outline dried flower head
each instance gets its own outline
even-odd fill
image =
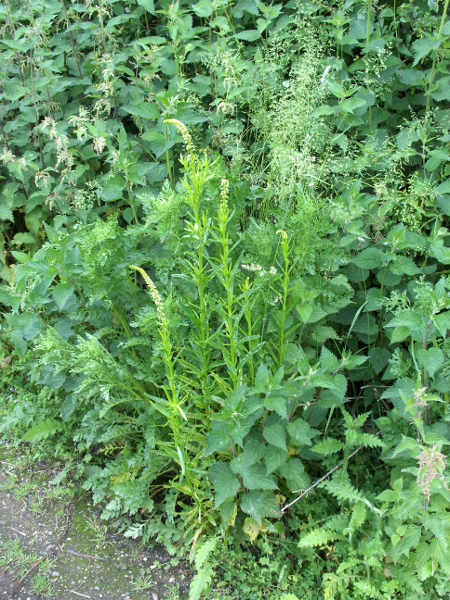
[[[419,462],[419,471],[417,477],[417,484],[423,489],[427,502],[429,502],[431,494],[430,487],[434,480],[439,479],[443,482],[446,489],[447,489],[447,485],[445,481],[443,481],[443,473],[446,469],[445,460],[446,456],[439,452],[438,445],[434,444],[431,448],[424,449],[418,458]]]

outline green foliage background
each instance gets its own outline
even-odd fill
[[[62,458],[102,506],[104,519],[120,518],[126,535],[164,542],[173,552],[191,544],[197,573],[190,592],[193,600],[211,592],[215,598],[326,598],[444,598],[448,597],[450,515],[446,448],[449,444],[450,330],[450,217],[449,1],[346,0],[326,2],[299,0],[271,4],[257,0],[152,1],[7,1],[0,6],[1,42],[0,291],[4,397],[1,404],[1,435],[33,445],[37,456]],[[28,381],[19,396],[6,391],[17,376]],[[223,573],[224,555],[239,566]],[[7,371],[13,354],[15,372]]]

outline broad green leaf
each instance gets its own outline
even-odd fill
[[[154,0],[137,0],[138,4],[151,14],[155,14],[155,11]]]
[[[436,372],[442,365],[445,359],[443,351],[438,348],[431,347],[427,350],[423,348],[419,348],[416,352],[416,357],[420,365],[427,369],[430,376],[433,377]]]
[[[352,113],[358,108],[365,106],[366,102],[365,100],[361,98],[354,97],[341,101],[339,104],[339,108],[340,106],[341,110],[347,113]]]
[[[123,107],[126,111],[135,116],[137,116],[147,120],[155,120],[159,118],[160,112],[156,103],[145,102],[140,104],[132,105],[128,105]]]
[[[441,41],[437,39],[433,39],[427,36],[427,37],[417,40],[412,44],[412,48],[414,52],[414,59],[413,66],[417,65],[420,61],[430,53],[438,49],[441,45]]]
[[[249,29],[248,30],[240,32],[240,33],[234,35],[235,38],[241,40],[249,42],[253,42],[257,40],[261,37],[261,33],[259,30]]]
[[[450,248],[442,246],[435,244],[430,244],[430,251],[431,255],[435,258],[441,263],[446,265],[450,264]]]
[[[261,363],[256,373],[255,380],[255,391],[262,393],[266,393],[269,391],[270,371],[264,363]]]
[[[264,427],[263,432],[264,439],[270,444],[281,449],[286,450],[286,431],[284,426],[278,423]]]
[[[232,473],[228,464],[220,462],[216,462],[211,468],[209,472],[209,477],[213,484],[215,489],[215,506],[218,507],[226,501],[234,497],[239,490],[241,485],[237,477]]]
[[[390,322],[385,325],[386,328],[399,327],[399,326],[408,328],[410,331],[414,331],[422,329],[424,325],[423,317],[420,313],[410,310],[404,310],[402,311],[398,311]]]
[[[209,456],[215,452],[220,452],[229,449],[231,445],[231,439],[225,428],[218,428],[212,430],[208,436],[207,441],[207,447],[205,455]]]
[[[392,354],[389,350],[375,346],[373,346],[369,351],[369,361],[373,368],[376,374],[380,373],[383,369],[388,363],[390,359]]]
[[[7,220],[13,222],[14,220],[12,211],[8,206],[0,204],[0,220],[6,221]]]
[[[310,478],[306,472],[302,463],[298,458],[291,458],[288,462],[284,464],[279,468],[279,472],[286,480],[286,482],[291,492],[295,493],[304,490],[308,489],[311,484]]]
[[[242,496],[241,507],[242,511],[252,517],[257,523],[261,524],[262,517],[275,518],[280,518],[280,511],[277,499],[273,493],[254,490],[247,493]]]
[[[273,490],[278,488],[277,484],[274,479],[266,474],[266,468],[261,464],[255,464],[257,465],[252,465],[242,470],[241,474],[244,486],[249,490]]]
[[[301,418],[299,418],[294,421],[288,424],[287,430],[290,436],[293,443],[298,446],[311,446],[312,442],[312,438],[316,436],[319,432],[311,427],[308,422],[307,422]]]
[[[267,410],[272,411],[278,414],[281,418],[285,419],[287,416],[287,403],[286,398],[279,395],[273,394],[275,395],[270,395],[264,399],[264,405]]]
[[[440,184],[435,190],[438,195],[450,194],[450,179],[447,179],[447,180]]]
[[[416,547],[420,539],[421,535],[421,528],[416,525],[410,524],[405,526],[404,531],[401,536],[401,540],[394,544],[393,545],[393,559],[398,560],[402,554],[408,555],[411,548]]]
[[[392,344],[401,342],[407,339],[411,334],[411,332],[409,328],[405,326],[398,326],[394,328],[394,329],[391,336],[391,340],[390,340]]]
[[[268,475],[274,472],[289,459],[289,455],[288,451],[277,447],[272,445],[268,445],[265,452],[264,459],[266,467],[266,474]]]
[[[383,262],[385,256],[383,252],[375,248],[367,248],[361,252],[353,259],[353,263],[359,268],[368,270],[373,269],[380,267]]]
[[[198,17],[203,18],[208,18],[212,15],[213,11],[213,6],[210,0],[201,0],[191,7],[193,11]]]
[[[74,291],[74,287],[69,283],[61,283],[52,288],[52,293],[53,297],[57,306],[58,306],[59,310],[63,310],[69,298],[73,295]]]
[[[323,346],[321,351],[320,360],[321,367],[326,370],[330,373],[337,371],[339,367],[339,361],[333,353],[324,346]]]

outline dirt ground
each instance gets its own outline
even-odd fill
[[[161,548],[141,548],[138,542],[110,532],[107,527],[99,518],[99,512],[85,498],[70,502],[65,499],[49,500],[42,496],[42,490],[37,490],[22,480],[19,484],[7,461],[0,459],[0,600],[67,600],[81,598],[96,600],[182,600],[188,597],[189,577],[187,569],[175,561]]]

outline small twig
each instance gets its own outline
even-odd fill
[[[27,537],[27,534],[22,532],[18,530],[13,527],[10,527],[11,530],[25,537]]]
[[[68,549],[67,552],[77,556],[94,559],[96,560],[107,561],[107,559],[105,558],[87,554],[77,552],[71,549]]]
[[[311,486],[306,490],[301,493],[297,498],[290,503],[286,505],[281,509],[281,513],[285,512],[296,503],[305,496],[322,482],[326,479],[336,471],[344,465],[344,461],[342,461],[318,480]],[[348,460],[358,453],[364,446],[360,446],[352,453],[348,456]]]
[[[91,598],[90,596],[80,593],[77,592],[73,590],[70,590],[68,591],[78,596],[89,599]]]

